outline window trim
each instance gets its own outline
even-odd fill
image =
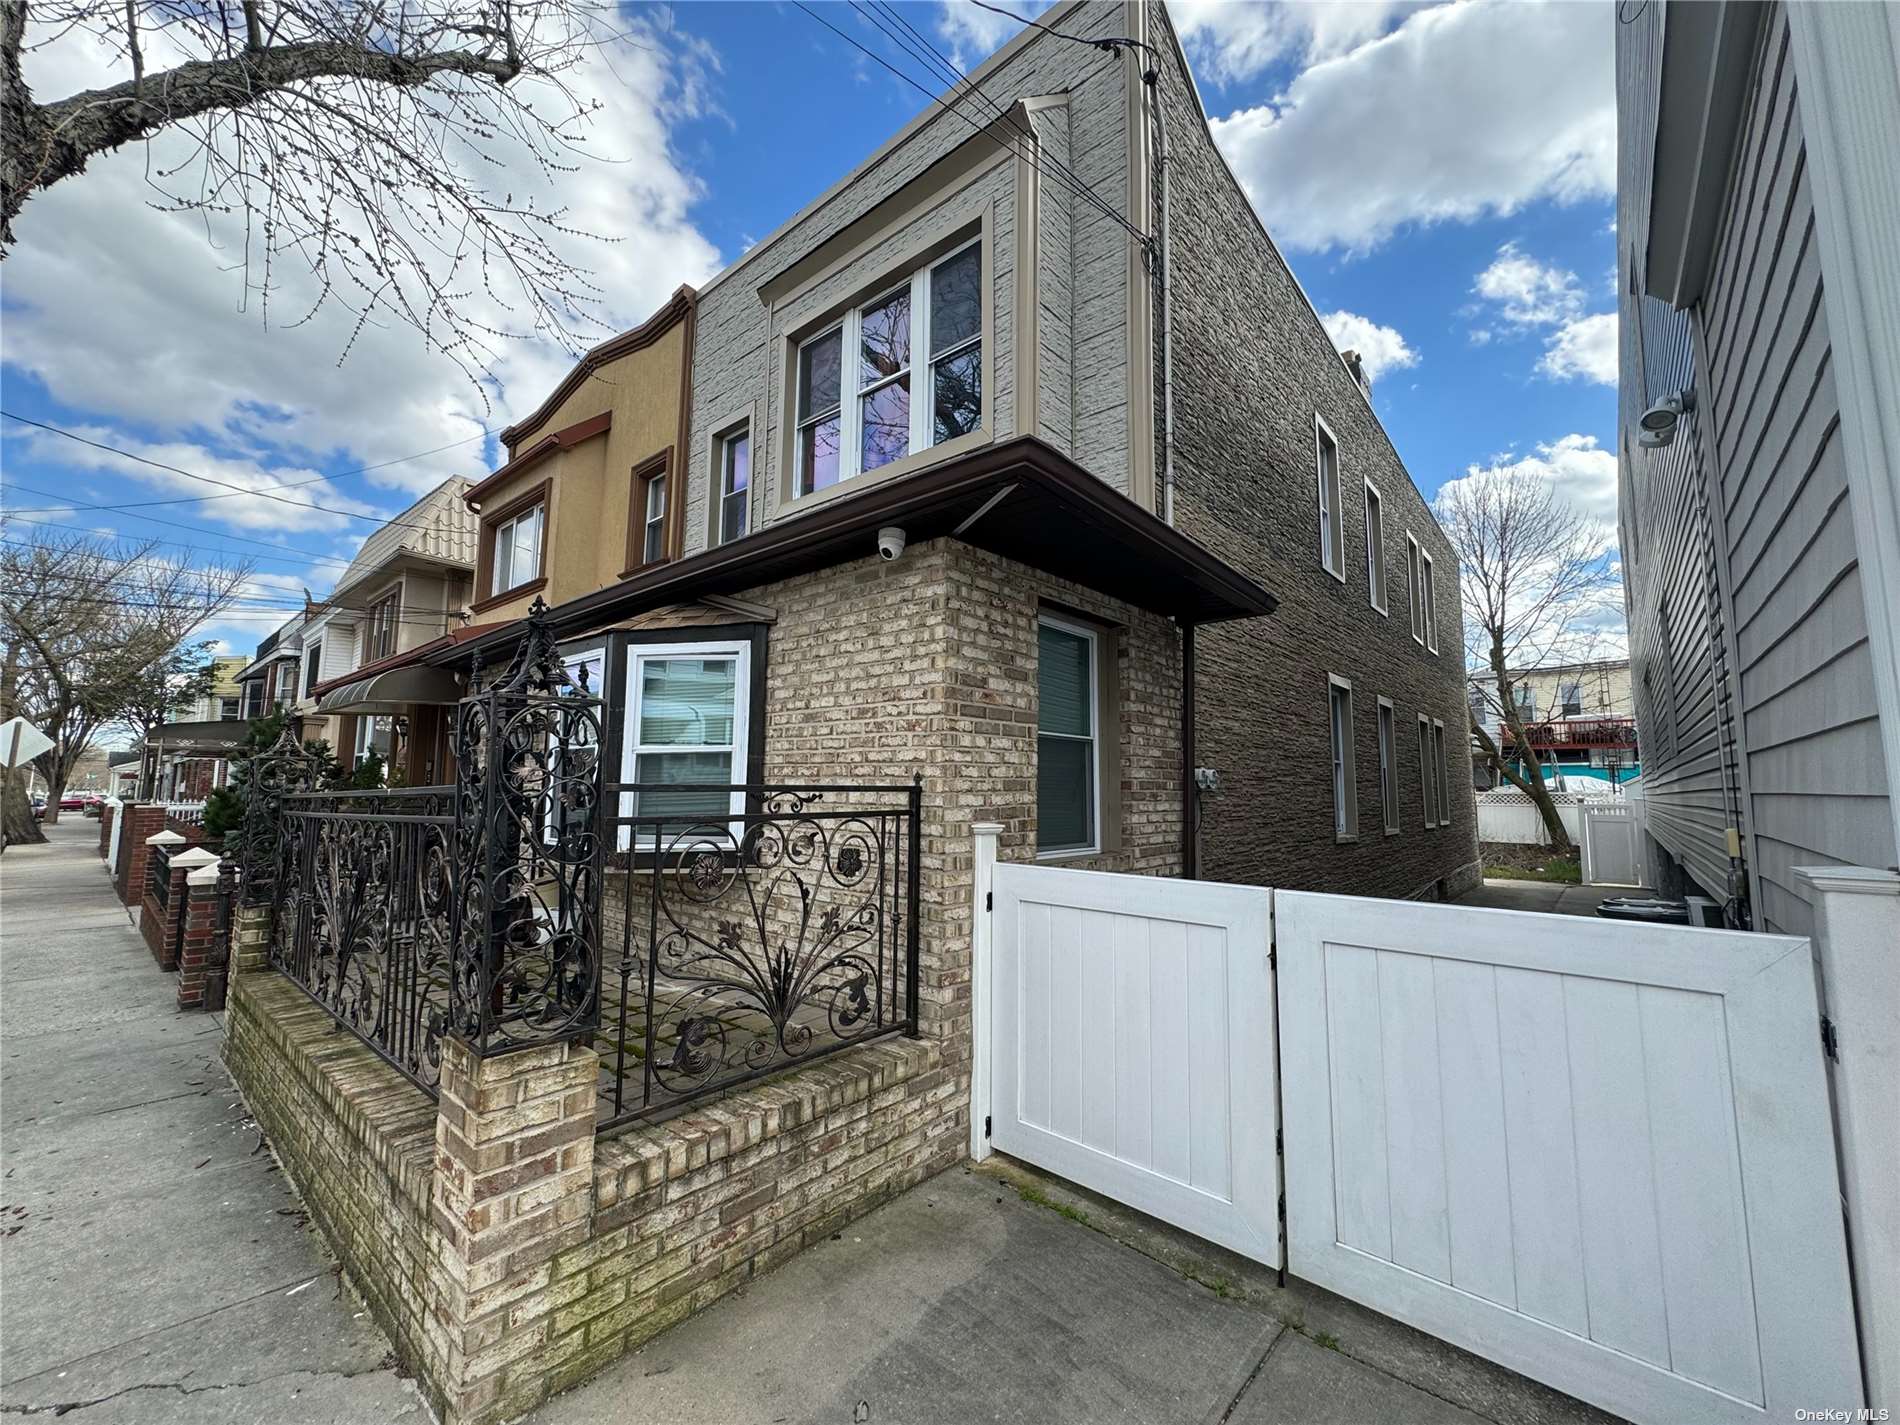
[[[1368,478],[1363,483],[1365,502],[1365,538],[1369,604],[1379,615],[1389,617],[1389,601],[1384,563],[1385,549],[1383,510],[1383,495]]]
[[[644,748],[637,741],[640,706],[640,664],[645,659],[734,657],[736,661],[729,785],[736,789],[730,793],[728,810],[736,826],[747,811],[745,787],[751,762],[751,724],[753,696],[753,639],[727,638],[708,641],[679,641],[628,642],[623,646],[618,672],[621,695],[618,782],[637,782],[637,755]],[[614,850],[652,853],[655,848],[651,839],[633,846],[632,828],[622,824],[616,832]],[[623,818],[633,816],[633,791],[619,792],[616,815]],[[647,751],[660,752],[690,750],[677,747],[646,747]]]
[[[1423,643],[1429,652],[1435,655],[1439,652],[1437,625],[1435,573],[1435,560],[1420,544],[1420,557],[1422,562],[1421,583],[1424,595],[1423,611],[1426,636]]]
[[[480,531],[475,581],[470,592],[474,596],[468,606],[471,613],[478,613],[545,588],[548,581],[548,556],[553,520],[554,498],[552,477],[544,479],[492,510],[484,510]],[[543,507],[538,558],[539,572],[535,578],[498,593],[480,592],[492,588],[495,547],[500,527],[538,503]]]
[[[1044,624],[1087,640],[1090,653],[1088,676],[1089,694],[1089,734],[1085,740],[1070,734],[1044,733],[1038,722],[1036,733],[1038,741],[1045,736],[1088,741],[1092,747],[1091,770],[1092,775],[1090,837],[1086,845],[1043,848],[1039,845],[1041,811],[1039,798],[1037,804],[1038,844],[1035,859],[1045,861],[1102,854],[1105,844],[1105,809],[1103,801],[1103,743],[1101,714],[1103,629],[1064,614],[1041,607],[1036,618],[1038,633]],[[1038,667],[1038,714],[1040,702],[1040,661]],[[1040,774],[1040,758],[1038,754],[1038,778]]]
[[[1425,645],[1423,607],[1421,594],[1420,563],[1423,556],[1423,550],[1416,536],[1408,529],[1406,533],[1408,601],[1412,639],[1422,647]]]
[[[759,473],[758,446],[753,434],[754,422],[749,414],[737,420],[728,422],[713,433],[709,461],[710,483],[708,548],[715,548],[745,538],[751,531]],[[724,510],[731,493],[726,489],[729,450],[732,442],[742,437],[748,442],[750,467],[745,495],[745,516],[738,533],[729,539],[725,537]]]
[[[1399,834],[1401,818],[1397,763],[1396,711],[1392,699],[1378,695],[1376,705],[1378,751],[1380,766],[1381,814],[1383,833],[1387,837]]]
[[[313,698],[315,685],[322,680],[321,675],[323,640],[319,639],[306,645],[304,650],[305,660],[302,699]]]
[[[995,411],[993,256],[991,252],[991,212],[987,206],[971,214],[952,236],[920,243],[882,269],[889,276],[859,287],[847,301],[829,306],[824,315],[788,328],[783,337],[782,418],[777,424],[776,514],[799,511],[875,480],[895,477],[990,443]],[[979,253],[979,315],[976,335],[958,346],[978,345],[984,405],[975,429],[941,442],[919,444],[918,432],[934,436],[934,402],[920,398],[915,386],[919,350],[924,353],[923,370],[934,364],[928,353],[928,274],[932,269],[972,248]],[[854,327],[864,309],[877,306],[909,282],[912,287],[912,439],[907,454],[867,472],[861,469],[861,429],[854,373],[845,368],[855,343]],[[840,475],[830,486],[804,492],[800,430],[813,422],[798,420],[800,354],[804,347],[835,332],[841,332],[840,404]],[[759,451],[755,441],[753,480],[755,490],[760,480]],[[806,291],[837,275],[836,267],[807,285]]]
[[[1314,442],[1316,489],[1316,513],[1320,545],[1321,568],[1342,584],[1348,582],[1344,567],[1343,487],[1340,444],[1329,426],[1316,411],[1314,417]],[[1322,454],[1329,445],[1332,452],[1331,490],[1332,504],[1329,520],[1328,499],[1328,478]]]
[[[1422,807],[1425,829],[1433,829],[1438,825],[1435,801],[1435,779],[1431,770],[1431,721],[1427,714],[1421,712],[1417,715],[1420,782]]]
[[[1335,844],[1355,843],[1359,838],[1355,751],[1356,731],[1352,682],[1340,675],[1328,673],[1327,713],[1330,759],[1333,770],[1333,828]],[[1344,727],[1340,727],[1337,710],[1341,704],[1343,693]]]
[[[625,578],[676,559],[679,555],[675,506],[679,499],[678,482],[671,478],[674,464],[672,445],[635,464],[629,475],[625,564],[619,577]],[[661,515],[662,549],[659,557],[649,562],[645,557],[645,539],[648,523],[646,514],[651,485],[656,480],[665,481],[666,506]]]
[[[1435,756],[1435,774],[1438,786],[1439,828],[1449,827],[1452,821],[1450,810],[1450,772],[1445,723],[1439,719],[1433,719],[1433,729]]]
[[[401,577],[366,600],[364,616],[361,626],[363,656],[358,666],[366,666],[401,651],[400,640],[404,603],[405,581]],[[390,618],[390,646],[386,652],[375,653],[372,646],[375,637],[377,611],[393,599],[396,608]]]

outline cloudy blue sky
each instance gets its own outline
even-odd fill
[[[1476,468],[1535,461],[1587,508],[1614,519],[1614,11],[1598,3],[1263,4],[1195,2],[1173,5],[1219,142],[1338,342],[1369,356],[1377,410],[1426,495]],[[2,538],[63,526],[158,539],[177,557],[256,560],[242,610],[207,632],[244,652],[309,591],[324,594],[365,532],[449,474],[480,475],[500,459],[493,431],[535,406],[568,361],[551,343],[511,345],[477,389],[403,325],[369,326],[340,363],[352,319],[336,307],[292,326],[302,274],[286,276],[268,324],[234,257],[235,233],[153,206],[142,153],[124,151],[31,202],[17,227],[20,245],[0,270],[4,409],[175,468],[170,471],[12,421],[0,422],[6,508],[20,520]],[[592,162],[560,180],[559,196],[614,243],[577,252],[602,284],[610,323],[635,324],[682,282],[703,281],[862,159],[930,101],[789,3],[627,5],[623,38],[601,47],[576,78],[583,95],[601,100]],[[907,19],[957,62],[971,68],[1018,27],[964,0],[904,6]],[[116,78],[102,54],[77,38],[34,53],[27,76],[42,99]],[[925,69],[844,4],[821,4],[825,19],[924,84]],[[252,490],[303,481],[273,498],[212,486],[184,471]]]

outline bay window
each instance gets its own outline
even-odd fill
[[[1046,616],[1039,621],[1037,776],[1037,851],[1042,854],[1094,852],[1100,848],[1097,668],[1098,634],[1085,626]]]
[[[804,341],[797,350],[795,447],[796,493],[805,496],[979,428],[982,414],[981,247],[974,242],[847,313],[838,324]]]

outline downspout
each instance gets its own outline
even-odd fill
[[[1195,625],[1191,622],[1182,622],[1182,813],[1183,817],[1182,874],[1184,879],[1199,879],[1199,859],[1198,798],[1195,774],[1196,770]]]
[[[1167,525],[1174,525],[1175,475],[1174,385],[1172,377],[1171,240],[1171,151],[1167,135],[1157,71],[1151,69],[1143,75],[1152,100],[1160,152],[1160,268],[1162,347],[1162,394],[1164,429],[1162,516]]]

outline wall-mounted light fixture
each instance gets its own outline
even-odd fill
[[[1674,443],[1681,417],[1694,409],[1693,391],[1685,390],[1678,394],[1660,399],[1651,404],[1639,419],[1639,443],[1642,447],[1652,449],[1664,448]]]

